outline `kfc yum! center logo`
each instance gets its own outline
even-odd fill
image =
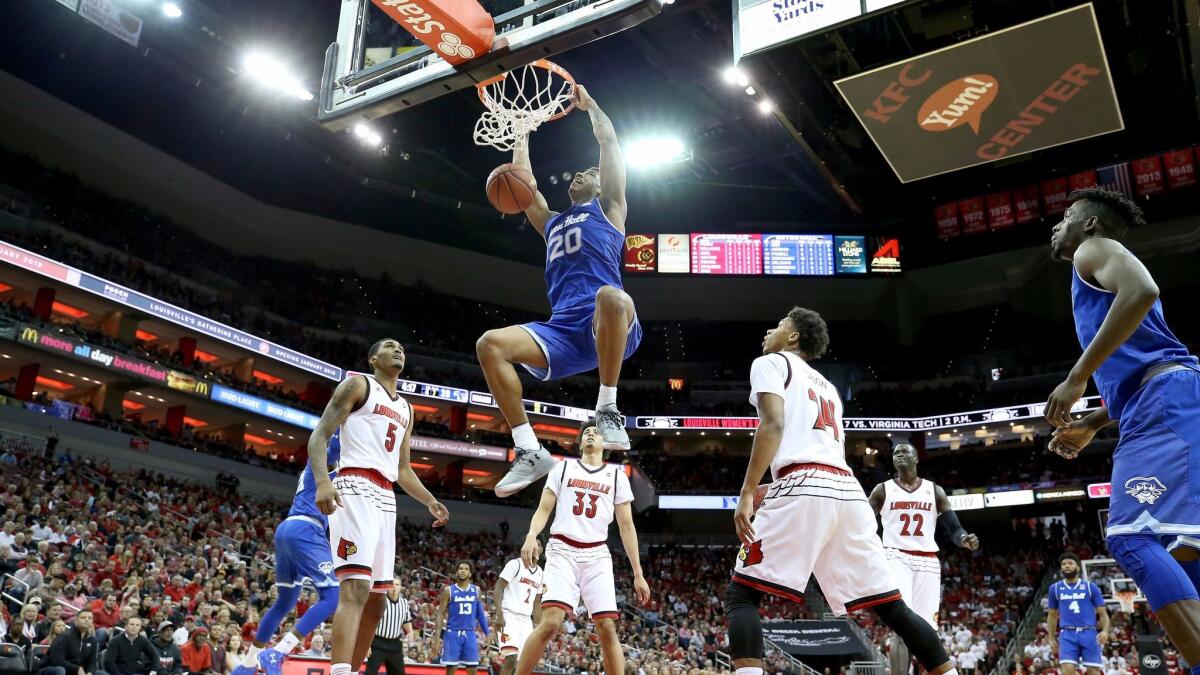
[[[944,132],[966,125],[978,136],[981,117],[984,111],[995,101],[999,88],[999,83],[995,77],[985,74],[973,74],[950,82],[940,88],[927,98],[920,108],[917,115],[917,123],[923,130],[933,132]]]

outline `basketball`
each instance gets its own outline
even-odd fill
[[[521,213],[532,204],[535,192],[535,186],[533,177],[529,170],[511,163],[505,163],[493,170],[487,179],[486,192],[490,203],[500,212],[511,215]]]

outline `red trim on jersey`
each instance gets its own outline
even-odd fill
[[[382,488],[391,489],[392,482],[387,479],[383,474],[374,469],[359,467],[346,467],[339,470],[338,477],[357,476],[366,479]]]
[[[604,611],[591,614],[592,618],[597,619],[609,618],[616,619],[620,617],[619,612],[615,611]]]
[[[893,601],[897,601],[901,600],[901,595],[899,591],[892,591],[887,593],[862,599],[846,605],[846,610],[848,613],[857,611]]]
[[[735,571],[732,576],[732,581],[751,588],[770,594],[776,595],[803,604],[804,600],[799,591],[761,580],[750,577]]]
[[[914,550],[896,549],[903,553],[910,555],[922,557],[926,557],[937,558],[939,554],[937,551],[920,551]]]
[[[573,609],[571,606],[565,603],[557,601],[549,600],[542,602],[542,608],[544,609],[548,607],[563,609],[565,611],[569,612]]]
[[[372,571],[371,567],[359,565],[350,564],[340,566],[335,569],[335,574],[340,580],[347,575],[356,574],[363,574],[370,575]]]
[[[790,361],[785,355],[779,352],[774,353],[780,356],[784,359],[787,369],[787,376],[786,376],[784,388],[787,389],[790,385],[792,378],[792,369]]]
[[[844,469],[820,463],[798,463],[785,466],[779,471],[778,478],[782,478],[793,473],[804,470],[811,469],[824,471],[844,476],[853,476],[851,472]]]
[[[578,541],[559,534],[552,534],[550,538],[556,539],[576,548],[592,548],[601,546],[606,544],[606,541],[603,541],[587,543]]]
[[[387,581],[373,581],[372,588],[376,590],[392,590],[394,587],[394,581],[389,580]]]
[[[517,647],[509,646],[505,646],[500,648],[501,655],[515,655],[519,651]]]

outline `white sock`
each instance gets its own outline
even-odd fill
[[[735,671],[735,675],[763,675],[763,669],[754,667],[744,667],[742,668],[737,668]]]
[[[608,405],[616,405],[617,389],[615,386],[608,386],[601,384],[599,387],[599,391],[596,408],[598,410]]]
[[[524,449],[533,449],[539,446],[538,440],[530,424],[527,422],[512,428],[512,436],[516,447]]]
[[[350,675],[351,671],[351,666],[347,663],[336,663],[330,665],[330,675]]]
[[[300,639],[293,632],[289,631],[271,648],[281,653],[287,655],[291,654],[291,653],[299,643]]]

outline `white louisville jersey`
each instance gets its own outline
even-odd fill
[[[772,478],[777,479],[781,469],[793,464],[818,463],[850,471],[845,457],[842,402],[836,388],[823,376],[811,367],[797,354],[790,352],[776,352],[761,356],[753,362],[750,375],[751,387],[750,402],[757,408],[759,393],[771,393],[779,395],[784,400],[784,427],[780,447],[771,465]]]
[[[507,583],[502,600],[502,608],[505,613],[531,617],[535,601],[543,591],[543,571],[540,565],[530,569],[525,566],[520,558],[516,558],[507,562],[499,576]]]
[[[409,427],[412,422],[412,407],[400,394],[394,397],[372,376],[362,375],[368,385],[368,394],[365,401],[348,416],[341,428],[341,453],[339,467],[357,467],[376,471],[393,483],[398,477],[398,455]]]
[[[613,520],[616,505],[633,501],[633,495],[629,480],[619,465],[607,464],[597,467],[588,467],[578,459],[569,459],[562,462],[552,470],[546,482],[546,487],[558,497],[554,519],[550,532],[571,542],[589,544],[607,541],[609,527]]]
[[[910,551],[935,552],[939,550],[934,537],[937,518],[935,487],[933,482],[923,479],[911,493],[893,479],[884,482],[885,499],[880,514],[883,530],[884,547]]]

